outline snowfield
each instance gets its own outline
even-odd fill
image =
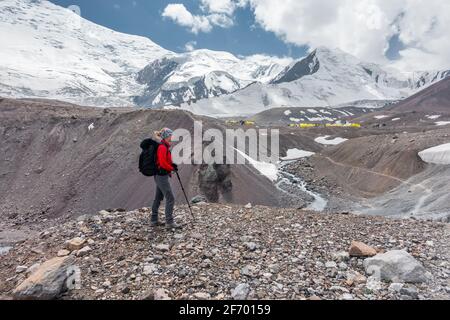
[[[130,97],[138,93],[143,89],[134,81],[134,74],[151,61],[172,53],[157,45],[147,38],[120,33],[95,24],[80,17],[68,9],[55,5],[48,1],[14,0],[1,0],[0,5],[0,37],[2,42],[0,52],[0,95],[19,98],[28,97],[59,99],[80,104],[103,106],[132,105]]]
[[[258,172],[266,177],[270,180],[274,182],[278,180],[278,169],[276,165],[271,163],[263,162],[262,162],[255,160],[249,156],[244,152],[235,148],[235,149],[238,153],[240,155],[252,165]]]
[[[419,154],[420,158],[424,161],[428,163],[438,164],[442,164],[446,165],[450,164],[450,143],[445,144],[441,145],[419,152]]]
[[[325,145],[337,145],[342,143],[348,140],[348,139],[338,137],[333,139],[327,139],[331,136],[322,136],[324,137],[319,137],[315,139],[315,142]]]
[[[314,152],[308,152],[310,151],[301,150],[296,148],[294,149],[289,149],[287,152],[287,153],[286,157],[282,157],[281,160],[285,161],[294,160],[302,158],[309,157],[315,154]]]

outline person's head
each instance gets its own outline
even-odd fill
[[[171,129],[167,128],[164,128],[155,134],[161,139],[168,143],[171,143],[173,134],[173,131]]]

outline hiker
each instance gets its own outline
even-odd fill
[[[171,142],[173,134],[173,131],[167,128],[165,128],[160,131],[155,133],[156,137],[161,140],[161,144],[158,146],[156,154],[156,164],[157,170],[154,178],[156,185],[156,193],[152,208],[151,226],[155,227],[163,224],[158,221],[158,213],[161,202],[165,197],[165,208],[166,228],[171,229],[179,229],[182,227],[174,221],[173,212],[175,199],[171,187],[169,179],[172,177],[172,172],[178,172],[178,166],[172,162],[172,158],[170,150]]]

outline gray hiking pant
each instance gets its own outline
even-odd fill
[[[163,176],[156,175],[154,178],[156,185],[156,192],[155,197],[152,208],[152,213],[151,222],[158,222],[158,213],[161,202],[165,197],[165,211],[166,223],[171,224],[174,222],[173,213],[175,199],[173,194],[169,180],[169,175]]]

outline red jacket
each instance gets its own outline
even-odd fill
[[[175,170],[174,169],[171,153],[169,148],[171,147],[166,142],[162,141],[160,146],[158,148],[156,158],[156,162],[158,169],[161,169],[166,171],[170,173]]]

